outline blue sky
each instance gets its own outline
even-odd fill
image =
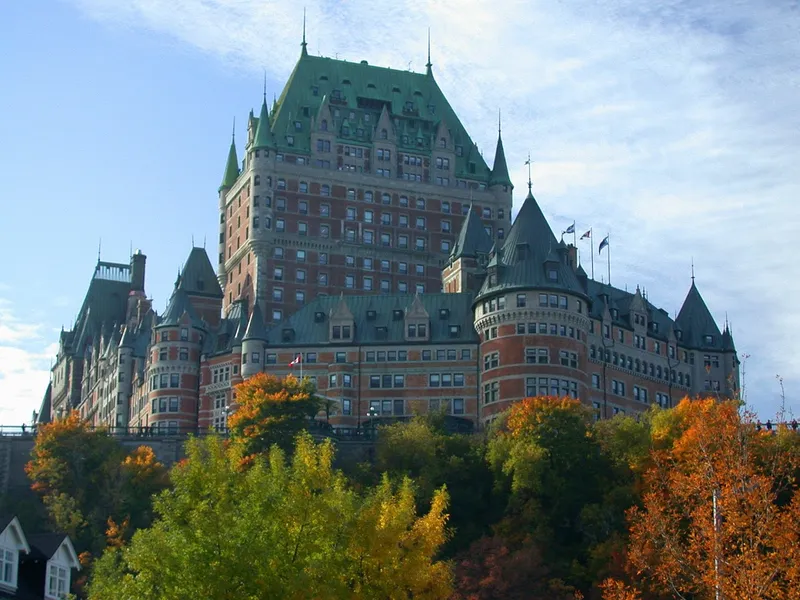
[[[533,156],[535,193],[556,232],[576,219],[578,229],[612,233],[612,282],[621,287],[646,287],[651,300],[673,314],[686,296],[694,258],[698,287],[721,326],[727,315],[745,364],[746,398],[766,419],[779,409],[781,375],[789,408],[800,414],[800,315],[793,304],[800,295],[800,268],[790,249],[800,227],[800,122],[797,63],[800,52],[800,10],[796,1],[693,1],[573,0],[567,3],[459,0],[402,0],[394,2],[307,2],[309,52],[397,68],[424,70],[427,26],[432,27],[434,75],[489,161],[493,160],[497,108],[503,108],[504,140],[518,206],[525,194],[527,152]],[[0,3],[0,172],[5,183],[0,276],[0,423],[19,423],[39,406],[60,326],[69,326],[82,302],[101,240],[103,260],[127,262],[131,245],[148,255],[147,292],[163,311],[177,271],[194,241],[215,240],[217,194],[234,115],[240,140],[248,110],[259,107],[265,70],[269,95],[279,93],[298,56],[303,4],[262,0],[52,0]]]

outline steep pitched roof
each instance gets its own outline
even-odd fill
[[[223,293],[215,272],[204,248],[194,247],[191,252],[179,276],[176,287],[191,295],[223,298]]]
[[[347,296],[347,306],[354,319],[354,344],[379,345],[390,343],[405,343],[405,312],[418,301],[423,309],[430,315],[429,341],[420,344],[472,344],[478,341],[473,322],[472,295],[467,293],[451,294],[439,294],[405,295],[387,295]],[[339,304],[341,298],[334,296],[321,296],[305,306],[292,316],[273,327],[268,334],[268,343],[272,346],[297,346],[327,344],[329,339],[329,315]],[[284,341],[283,330],[293,330],[292,341]],[[451,333],[450,324],[459,326],[457,332]]]
[[[683,333],[682,342],[688,346],[699,349],[722,349],[721,334],[718,327],[693,280],[690,289],[676,319],[676,325]],[[703,338],[708,335],[714,336],[711,344],[706,343]]]
[[[231,144],[230,146],[222,181],[219,190],[230,188],[234,185],[240,173],[235,143],[235,139],[232,138]]]
[[[197,326],[201,326],[201,322],[193,308],[191,301],[187,293],[183,290],[179,288],[174,290],[167,307],[159,322],[158,326],[175,326],[179,324],[180,320],[184,313],[188,314],[193,325]]]
[[[78,314],[70,343],[72,352],[80,352],[85,344],[97,336],[113,322],[123,322],[125,318],[127,309],[127,298],[131,289],[130,272],[130,265],[98,261],[95,270],[82,306]]]
[[[262,311],[257,300],[255,301],[246,329],[243,339],[243,341],[253,340],[267,340],[267,333],[263,318]]]
[[[498,130],[498,137],[494,161],[494,163],[489,181],[490,185],[499,184],[509,185],[513,188],[508,170],[501,135]]]
[[[473,209],[473,205],[471,203],[464,220],[458,237],[453,247],[450,257],[452,259],[456,259],[463,256],[474,258],[479,254],[489,254],[492,248],[493,243],[491,238],[486,231],[483,223],[478,215]]]
[[[488,263],[489,273],[477,297],[505,290],[534,288],[566,291],[583,296],[587,295],[571,266],[567,263],[564,249],[560,247],[535,198],[530,190],[503,244]],[[547,276],[550,270],[557,271],[557,280],[552,280]]]
[[[270,127],[269,113],[265,95],[262,105],[256,128],[253,144],[253,148],[266,148],[273,147],[275,143]]]
[[[279,149],[297,153],[310,152],[311,119],[317,114],[323,98],[327,98],[332,110],[340,113],[329,126],[329,131],[334,132],[349,143],[372,143],[373,128],[365,126],[359,136],[358,128],[350,127],[348,134],[342,133],[342,123],[346,118],[353,126],[360,121],[371,124],[378,121],[384,106],[399,125],[397,143],[401,148],[406,146],[418,154],[429,153],[437,124],[442,120],[448,124],[454,144],[462,146],[463,153],[454,157],[456,176],[486,182],[490,170],[479,153],[469,153],[474,144],[432,75],[368,65],[365,61],[357,63],[302,54],[281,93],[272,124],[272,132]],[[412,121],[423,141],[421,147],[417,145],[417,136],[407,132],[408,140],[404,142],[400,134]],[[289,145],[286,137],[291,132],[293,144]],[[470,169],[469,162],[474,163],[474,169]]]

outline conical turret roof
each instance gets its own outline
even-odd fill
[[[243,339],[244,341],[253,340],[267,340],[267,332],[264,324],[262,312],[257,300],[254,304]]]
[[[693,280],[689,291],[675,321],[677,326],[683,332],[682,342],[690,347],[701,349],[721,349],[721,335],[718,327]],[[712,336],[712,343],[707,343],[704,336]]]
[[[498,131],[498,137],[494,163],[491,173],[489,183],[491,185],[500,184],[514,186],[511,182],[508,170],[500,131]]]
[[[235,143],[235,139],[232,137],[231,145],[229,151],[225,169],[222,182],[219,189],[221,190],[231,188],[235,183],[240,173]]]
[[[274,146],[274,139],[271,132],[269,114],[266,97],[264,96],[256,130],[253,146],[255,149],[266,148]]]
[[[485,229],[483,223],[473,208],[471,203],[450,256],[451,259],[456,259],[463,256],[474,258],[479,254],[489,254],[492,248],[492,240]]]

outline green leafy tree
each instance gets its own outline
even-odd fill
[[[158,517],[151,528],[137,531],[128,547],[109,549],[99,561],[89,588],[90,599],[222,599],[393,598],[445,599],[451,591],[450,565],[435,558],[445,539],[447,495],[443,489],[435,493],[429,511],[418,518],[411,482],[406,479],[397,488],[386,478],[365,495],[359,495],[349,487],[343,475],[332,468],[334,451],[330,441],[316,446],[307,433],[299,435],[290,461],[276,444],[266,455],[252,455],[243,463],[241,449],[213,437],[187,443],[188,459],[172,470],[173,489],[159,495],[155,505]]]
[[[245,455],[267,451],[275,442],[285,449],[289,449],[295,437],[324,406],[324,402],[316,395],[313,383],[307,378],[300,380],[291,375],[282,379],[265,373],[258,373],[236,386],[236,400],[238,407],[228,421],[228,425],[232,440],[241,447]]]

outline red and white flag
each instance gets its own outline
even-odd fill
[[[589,230],[580,237],[580,240],[582,240],[586,238],[590,238],[591,236],[591,230]]]
[[[298,354],[289,364],[289,366],[294,366],[301,363],[302,362],[302,358],[301,355]]]

